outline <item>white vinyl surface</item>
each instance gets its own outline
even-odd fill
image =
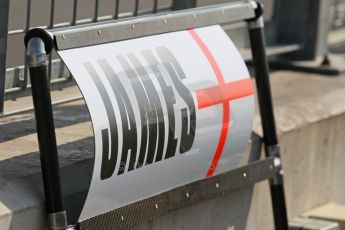
[[[180,186],[234,169],[238,166],[251,133],[254,110],[254,100],[253,93],[206,107],[201,109],[198,94],[201,90],[243,80],[250,83],[248,70],[237,49],[219,25],[187,31],[183,31],[88,47],[59,51],[59,54],[73,75],[86,101],[92,120],[95,143],[95,159],[92,180],[87,198],[79,220],[81,221]],[[206,95],[206,98],[222,98],[226,93],[215,91],[215,95]],[[219,161],[212,165],[217,150],[221,153]],[[225,138],[223,149],[219,151],[221,135]],[[224,124],[226,113],[230,122]],[[229,113],[225,111],[228,105]],[[242,91],[237,87],[235,91]],[[129,155],[121,158],[125,154]]]

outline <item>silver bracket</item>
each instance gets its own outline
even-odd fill
[[[28,66],[31,67],[36,67],[43,66],[47,65],[46,54],[45,47],[44,43],[42,39],[38,37],[34,37],[30,39],[30,40],[27,47],[27,56]]]
[[[49,229],[54,230],[64,230],[68,229],[67,226],[67,218],[66,213],[65,211],[61,211],[63,212],[53,213],[48,214],[49,228]]]
[[[275,173],[275,175],[270,181],[271,184],[275,185],[279,185],[283,183],[283,174],[284,174],[282,166],[282,162],[280,156],[280,149],[279,145],[275,145],[273,146],[268,146],[266,151],[270,157],[273,157],[273,164],[272,166]]]
[[[248,25],[249,29],[253,29],[264,28],[264,20],[262,16],[261,15],[258,19],[251,21],[248,22]]]

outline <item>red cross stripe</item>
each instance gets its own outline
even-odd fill
[[[205,177],[209,177],[213,175],[216,169],[218,163],[223,151],[228,134],[229,130],[230,112],[230,101],[245,97],[250,96],[254,94],[253,84],[251,79],[247,79],[226,83],[216,60],[206,45],[201,38],[194,29],[189,29],[189,33],[200,48],[210,64],[215,75],[217,79],[219,85],[203,89],[197,90],[198,109],[201,109],[220,104],[224,105],[223,106],[223,114],[222,127],[218,144],[217,148],[210,166]]]

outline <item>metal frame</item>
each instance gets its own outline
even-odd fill
[[[276,131],[272,100],[270,83],[269,78],[269,67],[265,47],[264,24],[262,14],[262,7],[259,3],[256,12],[256,19],[249,21],[249,32],[255,70],[257,91],[261,118],[263,131],[263,139],[265,146],[265,151],[266,157],[273,157],[275,170],[276,173],[274,178],[270,180],[270,188],[274,217],[275,228],[281,230],[288,230],[288,223],[283,180],[283,171],[279,145]]]
[[[265,48],[265,41],[263,29],[262,7],[260,3],[253,1],[246,1],[216,6],[140,18],[80,27],[61,30],[50,30],[34,29],[29,31],[25,37],[25,43],[28,48],[28,58],[38,132],[42,169],[47,207],[51,229],[60,229],[59,226],[66,225],[65,219],[61,217],[64,212],[61,202],[61,193],[59,189],[60,184],[58,176],[59,172],[57,157],[56,142],[48,81],[46,57],[52,50],[54,46],[56,50],[67,49],[128,39],[210,25],[248,20],[251,46],[256,76],[256,82],[264,136],[265,151],[267,159],[210,179],[201,183],[210,186],[210,195],[204,192],[195,200],[200,200],[211,197],[211,193],[218,194],[212,187],[218,189],[217,180],[224,177],[225,189],[236,188],[241,185],[247,185],[247,182],[234,182],[240,177],[248,177],[248,185],[264,179],[270,179],[270,185],[275,225],[276,230],[288,230],[288,225],[284,191],[282,167],[275,125],[269,79],[269,71]],[[158,203],[159,199],[155,197],[142,201],[139,205],[152,205],[159,210],[161,205],[165,208],[161,211],[148,214],[144,219],[161,215],[189,203],[187,194],[180,192],[189,186],[198,186],[193,184],[183,188],[178,188],[163,195],[170,195],[174,192],[175,199],[171,205]],[[139,222],[135,219],[128,223],[118,210],[128,213],[135,212],[135,207],[139,204],[134,204],[104,215],[98,220],[119,221],[120,229]],[[99,229],[99,225],[94,225],[98,221],[94,218],[85,224],[87,229]],[[55,224],[57,220],[61,221],[58,226]],[[263,174],[256,173],[259,169]],[[80,223],[81,228],[85,223]]]
[[[62,201],[59,165],[56,138],[51,101],[50,91],[47,74],[48,66],[46,59],[47,55],[44,42],[38,37],[34,37],[28,42],[27,49],[27,57],[29,68],[32,87],[32,93],[35,112],[37,133],[39,145],[44,188],[46,203],[46,208],[48,215],[49,229],[64,229],[67,225],[67,220],[66,213],[63,208]]]
[[[62,50],[105,43],[141,37],[145,36],[171,32],[216,24],[229,23],[241,21],[254,17],[254,11],[255,5],[250,2],[243,3],[239,2],[238,3],[224,4],[211,7],[205,7],[188,10],[150,16],[139,17],[131,20],[122,20],[115,22],[111,22],[73,27],[65,30],[52,30],[50,31],[55,43],[55,50]]]

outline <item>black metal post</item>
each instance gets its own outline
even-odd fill
[[[269,78],[269,68],[265,49],[264,24],[262,16],[262,7],[260,3],[257,3],[256,18],[249,22],[249,32],[254,65],[255,69],[256,81],[259,104],[260,112],[261,116],[265,148],[266,157],[274,156],[274,169],[277,175],[270,182],[270,187],[273,210],[275,229],[280,230],[288,230],[288,222],[283,182],[283,173],[279,147],[275,124],[271,93]]]
[[[0,3],[0,117],[1,117],[4,111],[4,96],[5,86],[6,66],[6,57],[7,45],[8,27],[9,7],[9,0],[1,0]]]
[[[172,8],[174,11],[178,10],[182,10],[186,9],[193,8],[197,7],[197,0],[173,0],[172,7]]]
[[[49,229],[58,230],[66,229],[67,225],[66,213],[63,208],[60,181],[58,156],[56,139],[53,116],[50,91],[47,72],[47,54],[51,52],[51,45],[47,45],[44,41],[49,39],[49,35],[39,30],[35,29],[27,34],[25,40],[27,47],[27,55],[32,91],[33,100],[35,111],[36,123],[38,140],[39,144],[41,165],[46,203],[46,208],[48,216]]]

